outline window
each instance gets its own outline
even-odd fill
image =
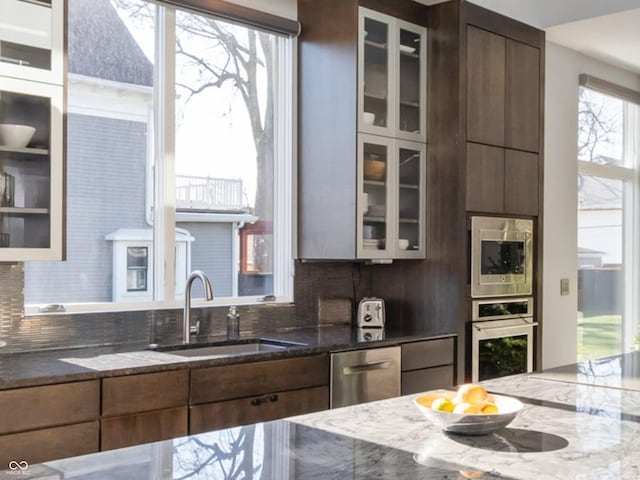
[[[25,302],[30,313],[47,304],[63,304],[66,310],[135,308],[151,301],[166,307],[182,297],[188,273],[196,268],[204,271],[211,278],[217,302],[226,303],[268,299],[292,300],[291,251],[291,179],[293,132],[293,102],[292,38],[141,0],[68,0],[67,262],[29,262],[25,264]],[[193,297],[204,297],[199,285],[194,285]]]
[[[596,89],[581,87],[579,99],[578,138],[578,359],[583,360],[617,354],[633,349],[637,334],[637,319],[638,231],[638,150],[640,129],[638,105],[602,88]]]
[[[126,288],[128,292],[135,291],[147,291],[148,263],[148,247],[127,247],[127,283]]]

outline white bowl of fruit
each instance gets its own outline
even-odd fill
[[[490,394],[482,387],[474,384],[466,384],[459,387],[458,391],[438,390],[427,392],[415,398],[413,402],[427,419],[447,432],[471,435],[480,435],[492,433],[508,425],[517,415],[523,407],[522,403],[514,398],[500,395]]]

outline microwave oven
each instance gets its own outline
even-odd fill
[[[532,294],[533,270],[533,221],[525,219],[471,216],[470,292],[472,298],[518,295],[528,295]]]

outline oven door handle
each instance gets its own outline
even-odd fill
[[[538,325],[537,321],[531,323],[519,324],[517,325],[503,326],[481,327],[475,324],[474,323],[474,327],[477,331],[500,330],[506,330],[519,329],[523,327],[534,327]]]

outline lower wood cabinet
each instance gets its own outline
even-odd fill
[[[189,433],[198,433],[235,426],[244,425],[324,410],[329,409],[329,388],[325,386],[282,392],[273,393],[257,396],[191,406]]]
[[[25,462],[32,464],[74,456],[83,455],[99,451],[99,421],[89,422],[4,435],[0,436],[0,468],[5,469],[11,461]]]
[[[189,369],[178,370],[105,378],[102,382],[102,417],[157,410],[186,405],[188,400],[189,378]]]
[[[99,451],[99,426],[100,380],[85,381],[14,389],[0,391],[0,469],[7,468],[8,463],[13,460],[34,463],[95,452]]]
[[[0,434],[30,430],[46,427],[77,423],[97,419],[99,415],[100,395],[100,384],[99,380],[86,381],[31,387],[0,391]]]
[[[406,343],[401,346],[401,389],[403,395],[418,393],[433,389],[453,387],[455,382],[454,372],[455,358],[455,337],[437,339]]]
[[[317,411],[329,408],[329,354],[311,356],[197,369],[191,371],[190,400],[190,426],[189,433],[199,433],[204,431],[277,419],[295,415]]]
[[[102,419],[101,424],[101,449],[106,450],[169,439],[187,435],[188,409],[186,405],[182,407]]]
[[[252,396],[261,394],[320,386],[329,384],[329,358],[327,354],[301,357],[206,368],[195,369],[191,370],[190,395],[190,404],[196,404]]]
[[[168,439],[186,435],[188,431],[189,369],[176,370],[106,378],[102,380],[101,450],[107,450]]]

